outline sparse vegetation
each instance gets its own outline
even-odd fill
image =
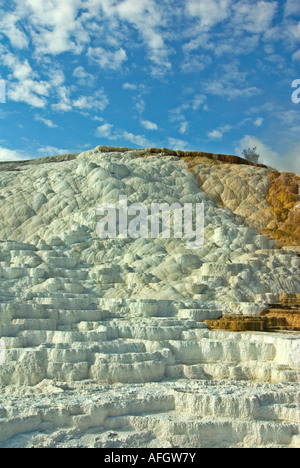
[[[244,149],[242,153],[244,158],[254,163],[258,163],[259,161],[260,156],[259,155],[256,151],[258,149],[255,147],[253,148]]]

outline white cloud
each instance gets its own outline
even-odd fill
[[[190,35],[186,34],[187,42],[183,47],[184,52],[188,54],[193,51],[200,49],[203,55],[203,51],[209,51],[211,56],[219,57],[225,55],[231,56],[245,55],[251,53],[260,45],[260,42],[263,38],[264,44],[273,43],[278,40],[284,41],[293,34],[291,27],[283,22],[280,24],[273,24],[278,8],[278,1],[262,0],[258,1],[250,0],[187,0],[186,7],[186,13],[196,20],[190,30]],[[210,30],[215,27],[214,33]],[[194,59],[195,66],[197,65],[195,57]],[[202,62],[203,67],[206,62]]]
[[[100,126],[96,129],[96,136],[99,137],[106,138],[110,140],[123,140],[128,141],[139,147],[147,147],[154,146],[147,138],[142,135],[138,135],[127,131],[122,129],[115,129],[112,124],[107,123]]]
[[[167,23],[167,19],[171,13],[172,7],[169,10],[167,3],[160,4],[154,0],[139,0],[138,2],[135,0],[125,0],[115,6],[115,10],[121,19],[133,24],[136,29],[142,38],[148,50],[148,56],[154,65],[152,69],[153,74],[157,74],[164,73],[164,71],[171,68],[171,64],[168,58],[170,52],[164,41],[163,28]]]
[[[26,48],[29,42],[27,37],[24,32],[19,29],[16,25],[19,19],[17,15],[12,13],[6,13],[2,10],[0,10],[1,19],[0,26],[0,33],[4,34],[10,40],[11,44],[14,48],[21,49]]]
[[[294,61],[300,62],[300,49],[299,49],[293,54],[292,59]]]
[[[63,86],[59,86],[54,90],[57,94],[58,98],[58,102],[51,105],[52,109],[59,112],[69,112],[73,110],[87,111],[91,110],[102,111],[106,108],[109,103],[109,100],[103,89],[100,89],[92,95],[80,95],[75,98],[72,97],[72,91],[77,89],[73,86],[69,87]]]
[[[285,154],[280,155],[269,146],[263,143],[261,140],[254,136],[246,135],[236,146],[235,150],[238,154],[242,154],[242,149],[252,148],[257,147],[257,152],[260,156],[260,161],[264,164],[271,167],[281,171],[293,172],[299,174],[300,174],[300,144],[295,144],[292,149],[288,150]]]
[[[38,121],[39,121],[43,123],[50,128],[55,128],[59,127],[50,120],[46,119],[41,116],[37,114],[36,116],[35,114],[35,120]]]
[[[205,87],[205,91],[210,94],[226,98],[229,100],[233,100],[241,98],[249,98],[254,96],[260,93],[260,90],[256,87],[252,86],[243,88],[242,87],[238,88],[234,83],[226,82],[222,79],[218,80],[213,80],[210,82],[206,83]]]
[[[204,104],[207,99],[207,98],[205,95],[201,94],[197,94],[193,97],[192,101],[191,106],[194,111],[196,111]]]
[[[21,151],[11,150],[7,148],[0,146],[0,161],[14,161],[30,159],[30,158]]]
[[[208,133],[208,137],[211,139],[215,140],[222,139],[225,133],[229,132],[232,128],[233,127],[229,125],[225,125]]]
[[[169,119],[171,122],[175,122],[177,124],[179,133],[184,134],[184,130],[186,129],[186,131],[189,124],[185,116],[185,112],[189,110],[191,107],[191,103],[186,102],[180,106],[176,108],[171,110],[169,113]]]
[[[146,103],[143,96],[149,92],[144,84],[137,84],[139,85],[128,83],[124,83],[122,87],[125,90],[135,92],[133,91],[137,91],[134,93],[132,98],[134,103],[134,107],[140,116],[144,113],[146,107]],[[146,120],[142,119],[142,122],[147,122]],[[141,125],[145,126],[143,123]]]
[[[97,77],[88,72],[81,66],[79,66],[75,68],[73,72],[73,76],[78,79],[78,83],[81,85],[86,86],[92,86],[94,83],[96,78]]]
[[[101,44],[93,55],[103,69],[106,65],[112,69],[118,69],[126,59],[126,52],[121,44],[134,44],[134,48],[142,44],[146,49],[148,58],[152,63],[152,73],[158,74],[172,67],[169,59],[170,51],[164,38],[168,36],[164,29],[168,24],[170,16],[174,10],[174,6],[166,2],[161,3],[156,0],[125,0],[121,1],[109,0],[49,0],[15,0],[16,4],[15,8],[16,13],[7,18],[5,23],[2,27],[12,38],[15,45],[24,46],[29,43],[29,36],[34,48],[34,53],[40,57],[44,55],[57,55],[67,52],[78,54],[82,53],[85,47],[89,45],[91,49],[92,38]],[[27,37],[19,26],[14,26],[20,19],[26,26]],[[140,39],[136,41],[136,31],[137,31]]]
[[[61,86],[56,89],[57,95],[58,93],[59,102],[51,106],[53,110],[61,112],[67,112],[72,110],[72,101],[70,97],[71,92],[69,88],[65,86]]]
[[[286,170],[292,171],[297,174],[300,175],[300,144],[297,144],[283,156],[286,160],[286,164],[283,166],[288,168]]]
[[[185,115],[188,112],[190,116],[192,110],[193,111],[196,112],[202,107],[203,110],[207,110],[207,108],[204,104],[207,99],[205,95],[201,94],[196,94],[188,100],[186,97],[184,103],[180,106],[176,108],[169,111],[169,117],[170,121],[178,124],[178,130],[181,135],[185,134],[188,129],[189,122]],[[194,90],[187,90],[189,95]]]
[[[158,130],[158,125],[150,121],[146,120],[142,120],[141,123],[144,128],[148,130]]]
[[[192,55],[188,54],[187,56],[186,54],[184,61],[181,66],[181,70],[185,73],[193,73],[201,71],[208,67],[210,65],[211,65],[212,61],[211,57],[207,55]]]
[[[189,149],[189,143],[183,140],[170,137],[169,137],[168,141],[171,148],[171,149],[185,151]]]
[[[92,48],[91,47],[88,49],[87,56],[89,57],[98,64],[99,64],[101,68],[105,68],[114,70],[118,70],[122,66],[123,62],[127,61],[127,54],[123,48],[113,51],[106,50],[102,47]]]
[[[262,126],[264,121],[265,120],[261,117],[257,118],[254,122],[254,125],[258,127]]]
[[[300,16],[300,5],[299,0],[287,0],[285,7],[285,16],[296,15]]]
[[[112,134],[113,126],[113,125],[107,123],[100,126],[96,129],[96,136],[98,137],[102,137],[110,139],[116,139],[117,137],[117,136]]]
[[[208,133],[208,137],[211,139],[222,139],[223,137],[223,133],[219,130],[214,130]]]
[[[273,2],[267,1],[259,1],[254,3],[246,2],[244,0],[234,3],[232,7],[234,12],[233,25],[254,34],[263,33],[269,29],[278,7],[278,3],[274,1]]]
[[[63,149],[48,145],[49,146],[44,146],[39,148],[37,151],[44,156],[53,156],[63,154],[69,154],[73,152],[67,149]]]
[[[64,72],[60,69],[51,66],[51,67],[48,71],[48,73],[52,88],[55,89],[63,85],[65,81],[65,77]]]
[[[229,100],[233,100],[241,98],[249,98],[261,93],[261,90],[254,86],[250,86],[247,79],[248,73],[239,70],[239,65],[238,61],[234,60],[233,62],[223,65],[222,69],[221,78],[212,79],[204,84],[204,89],[206,93],[226,98]]]
[[[189,123],[186,121],[182,121],[184,122],[181,122],[179,130],[179,133],[182,135],[186,133],[188,129]]]
[[[45,98],[49,96],[50,84],[46,82],[42,81],[38,82],[31,79],[27,79],[18,82],[14,82],[8,83],[7,88],[7,95],[10,100],[17,102],[23,102],[33,107],[40,108],[44,108],[48,102]]]
[[[124,83],[123,85],[123,89],[125,90],[136,91],[138,88],[138,86],[133,84],[128,83]]]
[[[130,142],[139,147],[145,148],[146,147],[152,146],[149,141],[148,139],[141,135],[137,135],[130,132],[124,131],[123,131],[121,135],[124,139]]]
[[[141,114],[145,111],[146,105],[145,101],[144,100],[141,96],[142,95],[137,95],[139,96],[136,96],[134,100],[135,100],[135,108],[139,114]]]
[[[208,29],[223,21],[229,17],[231,13],[230,11],[230,7],[232,3],[232,0],[187,0],[186,6],[188,14],[194,17],[199,17],[201,27]]]
[[[0,45],[0,50],[2,65],[6,66],[11,72],[8,76],[6,85],[7,91],[7,99],[17,102],[23,102],[33,107],[44,108],[47,102],[45,98],[49,96],[51,85],[47,82],[39,79],[39,75],[33,70],[27,59],[23,61],[20,60],[5,47]]]
[[[20,16],[25,19],[30,23],[30,34],[37,54],[42,55],[46,54],[57,55],[69,51],[76,53],[82,52],[83,47],[89,40],[89,36],[78,16],[80,8],[83,4],[81,0],[46,0],[17,0],[17,10]]]
[[[109,102],[109,101],[106,95],[103,90],[98,90],[94,95],[90,96],[81,96],[77,98],[77,99],[73,101],[73,106],[81,110],[89,110],[96,109],[102,111],[106,108]]]

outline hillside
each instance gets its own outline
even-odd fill
[[[299,447],[300,303],[299,253],[300,249],[300,176],[253,164],[236,156],[186,152],[151,148],[140,150],[100,146],[84,153],[0,164],[0,343],[6,347],[0,368],[0,446],[179,447],[272,447]],[[189,250],[185,236],[151,237],[150,232],[143,237],[118,236],[107,239],[99,239],[99,206],[119,203],[120,196],[126,196],[128,205],[141,204],[149,211],[146,221],[150,227],[151,204],[204,205],[204,245]]]

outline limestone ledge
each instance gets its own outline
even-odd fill
[[[275,448],[297,448],[299,444],[299,385],[277,386],[267,384],[235,382],[195,381],[188,383],[181,381],[114,387],[83,383],[74,384],[69,386],[62,382],[53,383],[47,379],[33,389],[20,389],[8,386],[2,393],[0,415],[0,448],[26,447],[47,448],[89,447],[98,448],[170,448],[174,447],[205,448],[246,448],[250,447]],[[14,403],[9,399],[12,392],[15,396]]]
[[[298,323],[295,296],[300,290],[299,257],[293,243],[283,249],[269,238],[269,230],[277,231],[287,222],[285,232],[297,234],[292,228],[298,203],[294,176],[274,175],[269,168],[249,163],[233,156],[178,152],[165,149],[134,150],[101,146],[81,154],[46,158],[31,161],[0,164],[0,336],[4,357],[0,365],[0,446],[183,447],[247,447],[262,446],[299,447],[299,408],[300,342],[298,333],[276,333],[209,331],[205,321],[228,321],[258,323],[263,312],[268,310],[270,323],[283,318],[284,310],[289,307],[289,322],[283,331]],[[100,240],[96,234],[96,207],[103,202],[116,203],[121,195],[127,195],[129,203],[142,202],[149,206],[153,202],[205,203],[205,244],[201,249],[187,252],[185,239],[118,239]],[[273,206],[268,197],[271,184],[275,200],[281,200],[285,216],[280,219],[278,202]]]

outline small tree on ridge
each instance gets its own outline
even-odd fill
[[[256,147],[252,148],[244,149],[242,153],[244,158],[253,163],[258,163],[259,161],[260,156],[256,152],[257,148]]]

